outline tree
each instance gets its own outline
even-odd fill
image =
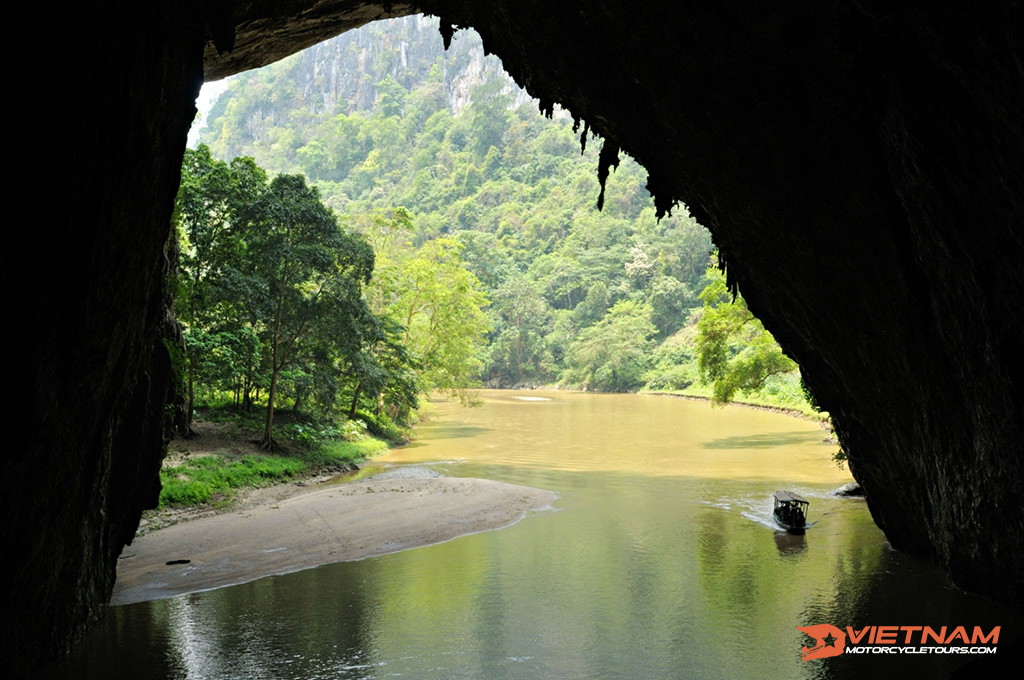
[[[635,391],[643,385],[643,376],[650,367],[651,355],[655,345],[652,339],[656,332],[651,320],[650,306],[629,300],[624,300],[613,305],[606,316],[598,323],[581,331],[575,341],[570,345],[566,358],[566,369],[562,379],[566,384],[599,391],[618,392]]]
[[[365,344],[357,353],[349,358],[348,374],[354,382],[348,410],[348,418],[355,418],[360,401],[370,402],[369,410],[379,417],[383,414],[392,421],[399,424],[406,423],[412,411],[417,408],[420,389],[418,370],[419,365],[402,342],[404,329],[388,317],[374,317],[377,324],[377,333],[374,340]]]
[[[702,316],[698,322],[696,343],[699,373],[702,382],[713,386],[713,403],[722,404],[730,402],[737,391],[748,393],[761,389],[771,376],[789,373],[797,368],[795,362],[788,358],[771,335],[748,309],[741,295],[732,296],[729,292],[724,275],[717,267],[712,266],[707,271],[707,285],[699,296],[704,304]]]
[[[552,313],[547,301],[543,297],[540,284],[530,279],[526,275],[518,273],[508,277],[500,287],[495,291],[492,312],[496,320],[495,327],[496,331],[490,345],[488,374],[503,384],[522,384],[525,380],[543,379],[543,368],[548,362],[548,353],[544,341]]]
[[[667,337],[686,324],[688,310],[695,305],[695,297],[690,289],[686,284],[671,276],[656,275],[650,285],[648,300],[652,308],[652,319],[659,332],[659,337]]]
[[[282,371],[297,359],[302,342],[311,336],[333,338],[351,354],[358,350],[360,339],[357,329],[365,324],[369,314],[362,299],[362,286],[369,281],[373,268],[373,251],[364,239],[341,231],[334,216],[320,201],[318,191],[308,186],[302,175],[279,175],[272,180],[267,191],[253,208],[248,247],[250,273],[257,284],[251,291],[249,300],[259,317],[269,356],[269,381],[266,418],[262,444],[269,449],[274,446],[273,430],[276,401]]]
[[[435,389],[449,392],[468,400],[468,389],[476,385],[482,364],[480,357],[490,323],[483,309],[489,302],[478,279],[467,268],[461,257],[461,244],[449,237],[430,240],[414,252],[397,250],[379,268],[370,297],[374,302],[374,311],[388,316],[404,328],[403,342],[419,367],[420,387],[427,391]],[[402,221],[406,215],[400,214],[396,219]],[[394,228],[400,231],[405,227],[400,224]]]
[[[377,104],[382,116],[386,117],[397,116],[401,116],[404,106],[404,98],[406,95],[406,89],[399,83],[389,74],[375,84],[378,92],[378,99]]]
[[[186,378],[187,400],[185,434],[191,434],[197,381],[211,382],[234,371],[248,339],[239,324],[225,324],[223,320],[235,316],[224,312],[231,304],[230,283],[241,260],[244,247],[240,223],[249,206],[257,199],[265,187],[266,175],[250,158],[237,158],[230,164],[214,159],[206,146],[201,145],[195,150],[187,150],[183,161],[181,182],[176,202],[174,220],[179,236],[176,314],[182,324],[186,345]]]
[[[470,107],[472,143],[475,151],[483,158],[491,147],[501,147],[503,138],[510,125],[511,114],[509,108],[512,100],[510,96],[502,93],[503,83],[496,78],[479,86],[472,92],[472,103]]]
[[[302,87],[289,86],[288,96],[270,100],[274,88],[243,86],[251,76],[243,76],[223,97],[239,102],[215,115],[247,133],[245,151],[283,163],[273,168],[284,173],[301,166],[316,180],[328,204],[350,215],[352,227],[368,235],[378,260],[367,302],[378,316],[386,315],[403,327],[397,339],[406,345],[423,389],[484,379],[507,385],[562,377],[570,349],[581,333],[602,321],[617,302],[628,300],[649,308],[657,343],[667,341],[693,320],[711,247],[710,235],[680,205],[673,215],[659,219],[645,189],[646,171],[627,157],[609,179],[605,212],[595,211],[594,200],[600,191],[595,169],[601,144],[591,142],[581,156],[581,132],[565,117],[544,118],[533,103],[510,109],[521,96],[510,79],[485,74],[478,87],[469,86],[472,101],[446,95],[451,78],[465,68],[422,42],[424,35],[409,22],[360,65],[358,89],[315,86],[323,74],[349,68],[344,60],[302,59]],[[429,312],[408,307],[413,289],[424,295],[432,255],[423,260],[419,249],[432,239],[453,239],[464,246],[458,256],[493,304],[486,310],[494,326],[475,347],[440,349],[429,342]],[[339,399],[369,410],[377,365],[366,355],[335,383]],[[697,380],[696,358],[683,371],[672,364],[680,354],[674,351],[661,358],[662,383],[677,385]],[[478,356],[484,365],[482,376],[471,375],[472,361],[444,371],[439,356]],[[364,47],[342,35],[338,48],[323,52],[338,55]],[[266,81],[284,77],[284,64],[266,68]],[[304,369],[304,377],[322,376],[327,395],[327,374]],[[285,373],[284,390],[299,373]],[[213,133],[227,128],[213,120]],[[353,382],[361,371],[367,380]],[[686,332],[687,343],[697,334]]]

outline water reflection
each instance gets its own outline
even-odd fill
[[[822,434],[804,431],[798,432],[789,432],[727,437],[701,443],[702,448],[710,449],[772,448],[819,442],[822,438]]]
[[[785,531],[776,531],[774,536],[776,548],[780,556],[786,558],[796,558],[806,552],[807,548],[806,534],[791,534]]]
[[[521,401],[515,393],[489,393],[481,410],[440,403],[420,445],[396,451],[378,462],[378,471],[409,464],[425,465],[445,474],[484,477],[550,488],[561,494],[555,511],[535,514],[512,528],[359,562],[340,564],[174,599],[117,608],[51,677],[284,678],[526,678],[848,678],[900,668],[903,677],[946,677],[959,660],[944,658],[902,659],[887,670],[878,659],[844,657],[803,663],[799,650],[806,639],[795,627],[828,622],[839,626],[945,624],[1014,625],[1006,611],[956,591],[930,567],[891,552],[860,499],[837,498],[830,492],[849,478],[832,463],[816,425],[757,411],[711,409],[703,404],[653,397],[530,393],[553,401]],[[815,523],[802,538],[781,532],[771,519],[771,495],[783,486],[809,498]],[[770,447],[743,445],[761,438],[792,442]]]
[[[425,430],[429,433],[430,440],[419,439],[406,445],[407,448],[414,448],[423,446],[427,446],[429,441],[435,441],[445,439],[470,438],[482,436],[491,431],[491,428],[464,425],[464,426],[433,427]]]

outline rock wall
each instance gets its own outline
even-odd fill
[[[171,356],[180,341],[167,302],[170,220],[184,145],[202,75],[202,31],[187,7],[174,3],[110,3],[121,7],[81,6],[66,18],[70,33],[59,45],[67,75],[50,109],[68,113],[56,125],[50,117],[34,139],[55,141],[61,152],[47,156],[48,196],[18,229],[34,274],[24,286],[25,309],[10,330],[26,337],[31,418],[23,427],[25,442],[7,453],[3,532],[5,587],[0,628],[0,658],[12,671],[1,675],[12,678],[69,646],[89,622],[102,614],[112,589],[118,555],[133,536],[143,507],[154,507],[159,491],[158,471],[164,448],[164,418],[174,390]]]
[[[960,3],[692,0],[686,3],[510,0],[421,0],[420,8],[443,17],[442,26],[472,25],[519,83],[544,102],[560,102],[605,138],[605,165],[623,148],[646,167],[661,210],[681,199],[716,236],[732,281],[802,368],[823,407],[831,411],[854,473],[867,492],[872,514],[895,546],[934,558],[965,587],[1014,603],[1023,600],[1024,508],[1014,492],[1022,477],[1022,330],[1024,179],[1024,69],[1021,8],[1017,2]],[[65,648],[107,599],[120,546],[132,536],[142,506],[153,502],[169,373],[164,277],[168,223],[205,43],[206,77],[214,78],[264,63],[382,15],[410,13],[411,5],[347,0],[223,0],[207,3],[94,3],[61,20],[76,36],[60,45],[63,59],[76,71],[70,189],[62,194],[55,218],[31,233],[30,243],[57,275],[40,277],[30,309],[31,444],[14,452],[4,542],[15,572],[5,595],[1,655],[18,669]]]

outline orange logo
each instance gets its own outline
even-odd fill
[[[837,656],[843,653],[845,648],[846,635],[842,630],[829,624],[818,624],[810,626],[796,628],[816,640],[814,646],[809,648],[805,646],[801,648],[803,661],[814,659]]]
[[[975,625],[970,631],[966,626],[946,626],[936,627],[919,625],[907,626],[864,626],[859,629],[848,625],[844,630],[829,624],[818,624],[796,628],[814,639],[814,646],[801,648],[803,661],[837,656],[841,654],[900,654],[905,655],[928,654],[993,654],[997,652],[1001,626],[995,626],[986,632],[984,628]],[[851,646],[846,645],[848,639]]]

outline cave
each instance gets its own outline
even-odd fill
[[[1024,601],[1024,508],[1016,493],[1022,477],[1022,356],[1024,273],[1024,62],[1021,7],[1015,2],[741,2],[725,0],[666,3],[429,0],[407,3],[346,0],[222,1],[207,3],[95,3],[61,11],[57,57],[73,69],[69,92],[58,96],[72,110],[63,165],[69,172],[52,223],[27,230],[28,248],[54,269],[33,283],[27,324],[31,391],[30,444],[11,452],[4,545],[11,576],[4,599],[3,654],[17,674],[65,650],[106,607],[120,550],[133,537],[142,510],[156,503],[165,435],[176,406],[174,367],[179,340],[169,311],[170,217],[199,84],[266,63],[374,19],[422,11],[439,18],[440,41],[460,27],[474,27],[513,77],[548,109],[559,103],[602,140],[605,168],[624,151],[644,165],[659,212],[683,203],[712,232],[729,278],[800,368],[821,407],[830,412],[851,470],[866,492],[871,514],[894,547],[939,563],[959,586],[1009,604]]]

